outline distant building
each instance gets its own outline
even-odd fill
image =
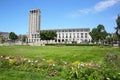
[[[3,36],[0,36],[0,42],[2,40]]]
[[[0,38],[5,38],[5,40],[9,40],[9,33],[7,32],[0,32]]]
[[[64,42],[69,43],[86,43],[90,41],[91,41],[91,36],[89,35],[90,29],[88,28],[71,28],[67,29],[60,29],[46,30],[42,30],[45,31],[55,31],[57,35],[56,40],[54,40],[58,43],[66,43]]]
[[[28,36],[28,41],[29,43],[39,41],[40,39],[39,33],[40,27],[40,16],[41,18],[40,13],[41,13],[39,9],[32,9],[34,10],[30,10],[29,13],[29,28],[28,33],[29,31]]]
[[[91,41],[91,36],[89,35],[90,29],[88,28],[72,28],[68,29],[55,29],[51,31],[56,31],[57,36],[55,42],[56,43],[66,43],[64,42],[71,43],[86,43],[90,41]],[[39,43],[41,44],[39,45],[44,44],[42,43],[45,42],[40,40],[40,36],[39,32],[42,31],[49,31],[47,30],[40,30],[40,25],[41,19],[40,21],[41,15],[41,13],[39,9],[32,9],[34,10],[30,10],[29,13],[29,28],[28,33],[29,31],[28,36],[28,41],[27,39],[28,43],[34,43],[38,44]],[[37,43],[35,42],[39,42]]]

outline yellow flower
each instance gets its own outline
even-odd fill
[[[14,65],[17,61],[16,57],[15,59],[9,59],[9,64],[13,65],[13,63]]]
[[[28,59],[26,58],[22,58],[22,61],[26,61]]]
[[[78,61],[76,61],[72,63],[73,66],[77,66],[81,63]]]
[[[47,63],[53,63],[55,62],[51,59],[47,60]]]

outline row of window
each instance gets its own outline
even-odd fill
[[[77,42],[78,40],[79,42],[79,38],[77,41],[76,40],[74,40],[68,39],[70,40],[66,39],[58,39],[58,42],[63,42],[68,41],[66,42],[70,41],[68,42],[73,42],[76,41]],[[81,42],[88,42],[88,40],[86,38],[85,40],[81,39],[80,39]]]
[[[37,10],[31,10],[30,12],[31,14],[40,12]]]
[[[32,38],[39,38],[39,34],[32,34]]]
[[[86,32],[84,36],[83,33],[79,34],[81,33],[77,33],[77,37],[75,33],[73,33],[73,36],[70,32],[69,35],[69,37],[67,33],[66,34],[62,33],[62,35],[60,34],[58,34],[58,38],[73,38],[71,37],[76,38],[85,38],[83,37],[87,38],[88,36],[88,34]]]
[[[57,30],[57,32],[81,32],[86,31],[84,32],[89,32],[89,29],[79,29],[73,30],[75,29],[71,30],[72,29],[68,30],[70,29],[66,30]]]
[[[40,39],[28,39],[28,42],[36,42],[40,41]]]

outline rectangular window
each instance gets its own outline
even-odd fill
[[[79,38],[79,33],[77,33],[77,38]]]
[[[87,38],[87,33],[85,33],[85,38]]]
[[[64,38],[64,33],[62,33],[62,38]]]
[[[69,30],[69,32],[72,32],[72,30]]]
[[[72,31],[75,32],[75,30]]]
[[[60,34],[59,33],[59,38],[61,38]]]
[[[81,38],[83,38],[83,33],[81,33]]]
[[[88,29],[84,29],[85,32],[88,32],[90,30]]]
[[[71,38],[71,33],[68,35],[70,35],[69,38]]]
[[[34,34],[32,34],[32,38],[34,38]]]
[[[66,34],[66,38],[68,38],[68,34]]]
[[[74,39],[75,37],[75,33],[73,33]]]
[[[37,35],[38,39],[40,36],[38,33]]]
[[[83,29],[80,29],[80,32],[83,32]]]
[[[76,31],[79,32],[79,30]]]
[[[67,30],[64,31],[67,32]]]
[[[36,34],[33,35],[35,35],[34,38],[36,38]]]

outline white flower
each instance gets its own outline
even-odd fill
[[[6,59],[10,59],[9,55],[8,57],[4,58]]]
[[[37,60],[34,62],[37,63],[39,61]]]
[[[31,62],[31,60],[28,60],[28,62]]]
[[[80,65],[80,66],[84,67],[85,66],[82,62]]]
[[[107,78],[107,80],[110,80],[110,78]]]
[[[45,59],[42,60],[45,61]]]
[[[55,66],[55,64],[51,65],[54,66]]]
[[[65,66],[66,64],[68,63],[64,61]]]

